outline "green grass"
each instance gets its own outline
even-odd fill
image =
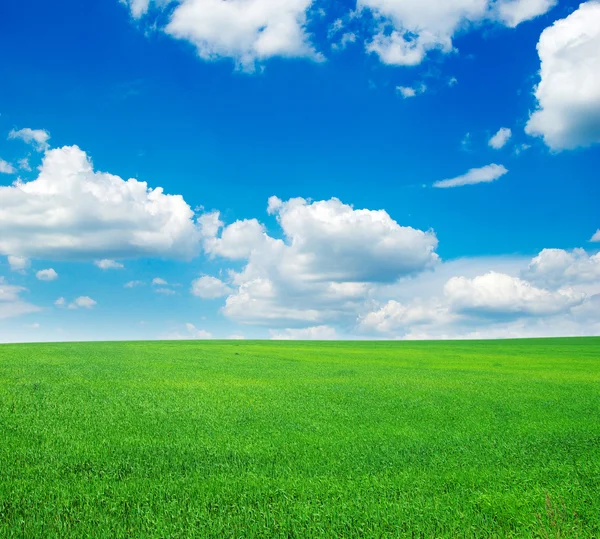
[[[391,343],[207,342],[173,342],[0,345],[0,537],[599,537],[600,533],[600,338],[507,341]]]

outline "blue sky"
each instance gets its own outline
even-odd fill
[[[0,46],[4,52],[0,92],[0,341],[187,338],[454,338],[600,334],[600,210],[600,3],[545,0],[427,0],[361,0],[357,3],[302,0],[146,0],[51,3],[8,1],[0,9]]]

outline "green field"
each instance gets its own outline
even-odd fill
[[[0,345],[0,537],[600,537],[600,338],[450,342],[251,342],[235,341]]]

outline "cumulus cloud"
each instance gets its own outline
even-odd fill
[[[334,340],[338,338],[336,331],[334,328],[324,325],[316,326],[298,329],[294,328],[288,328],[281,330],[271,330],[270,332],[272,340]]]
[[[305,58],[320,60],[322,56],[315,51],[306,28],[307,22],[307,11],[311,6],[312,0],[192,0],[179,0],[171,12],[169,21],[163,30],[173,37],[188,41],[195,46],[198,56],[206,60],[215,60],[221,58],[231,58],[244,70],[253,71],[257,63],[272,57]],[[130,2],[132,13],[135,17],[141,17],[147,10],[149,1],[135,0]]]
[[[495,149],[501,149],[507,143],[510,138],[512,134],[511,129],[502,127],[492,136],[488,142],[489,146]]]
[[[28,258],[24,257],[13,256],[9,255],[7,258],[11,270],[17,272],[21,273],[25,273],[26,269],[30,267],[30,262]]]
[[[541,63],[540,74],[540,81],[535,90],[538,107],[531,115],[525,129],[528,134],[543,137],[545,143],[553,150],[571,149],[600,142],[600,2],[590,1],[580,5],[578,9],[564,19],[559,20],[542,32],[537,47]]]
[[[58,279],[58,275],[56,271],[54,269],[50,268],[48,269],[41,270],[36,273],[36,277],[38,280],[45,281],[52,281]]]
[[[25,128],[18,130],[12,129],[7,137],[10,139],[19,139],[25,142],[25,143],[33,145],[38,151],[42,152],[48,150],[49,146],[48,141],[50,138],[50,134],[44,130],[37,130],[29,128]]]
[[[434,271],[421,274],[380,289],[371,298],[369,309],[358,316],[357,330],[364,334],[406,339],[453,338],[494,338],[572,335],[595,335],[600,331],[600,279],[587,276],[584,280],[561,277],[552,279],[552,286],[543,281],[533,283],[524,277],[527,268],[536,265],[535,259],[495,257],[489,258],[456,260],[438,265]]]
[[[497,15],[497,18],[507,26],[513,28],[517,26],[522,22],[530,20],[546,13],[556,5],[558,0],[499,0],[493,5]]]
[[[237,221],[222,229],[224,224],[220,221],[218,212],[213,213],[204,215],[201,222],[204,238],[204,246],[206,251],[212,256],[219,256],[233,260],[239,260],[248,258],[252,251],[264,244],[267,239],[265,228],[256,219],[242,220]],[[220,237],[216,235],[221,228],[222,230]]]
[[[204,299],[214,299],[226,296],[232,291],[230,287],[218,278],[206,275],[192,281],[191,294]]]
[[[0,173],[7,174],[13,174],[17,171],[16,170],[13,165],[6,161],[0,158]]]
[[[600,229],[598,229],[595,234],[594,234],[590,240],[592,242],[600,242]]]
[[[20,295],[27,290],[22,287],[8,284],[3,277],[0,276],[0,319],[5,319],[24,315],[40,311],[42,308],[22,300]]]
[[[152,285],[168,285],[169,283],[165,280],[161,278],[157,277],[152,280]]]
[[[356,209],[336,199],[312,202],[299,198],[284,201],[272,196],[268,204],[268,213],[275,215],[283,233],[283,238],[274,238],[268,235],[261,224],[254,220],[239,221],[226,227],[215,226],[215,217],[208,218],[203,233],[206,238],[205,248],[209,254],[234,259],[242,258],[248,262],[240,272],[231,272],[229,286],[234,290],[227,298],[223,312],[229,317],[245,323],[286,324],[302,324],[307,322],[314,326],[323,325],[323,321],[345,316],[353,312],[366,296],[374,283],[392,282],[402,276],[413,274],[435,266],[440,258],[436,255],[437,239],[434,233],[401,226],[383,210]],[[210,230],[215,236],[209,237]]]
[[[46,151],[37,179],[27,182],[16,181],[12,186],[0,186],[0,252],[9,255],[50,259],[86,259],[153,256],[186,258],[195,255],[199,247],[200,237],[194,218],[194,213],[181,196],[164,194],[162,188],[149,189],[146,183],[134,179],[124,180],[112,174],[95,171],[88,156],[75,145]]]
[[[538,285],[554,289],[569,285],[585,283],[600,282],[600,253],[589,255],[584,249],[575,249],[569,252],[561,249],[544,249],[531,261],[526,270],[521,273],[523,278]]]
[[[66,305],[66,301],[64,297],[59,297],[54,303],[55,306],[62,307]]]
[[[444,288],[444,292],[453,310],[460,312],[500,315],[550,315],[568,311],[573,307],[582,303],[586,296],[576,293],[570,289],[562,289],[555,292],[537,288],[528,282],[516,277],[494,272],[490,272],[485,275],[470,279],[463,277],[454,277],[447,282]]]
[[[417,87],[411,87],[397,86],[396,91],[405,99],[409,98],[414,97],[418,94],[423,94],[426,90],[426,85],[422,84]]]
[[[403,329],[419,327],[450,323],[455,317],[447,305],[438,300],[423,300],[418,297],[413,300],[403,303],[393,300],[389,300],[380,308],[370,312],[359,318],[359,328],[363,331],[391,334]]]
[[[492,182],[498,179],[509,171],[504,166],[495,164],[491,164],[483,167],[470,169],[466,174],[450,179],[441,180],[434,183],[432,187],[441,188],[447,188],[484,183]]]
[[[68,306],[69,309],[77,309],[81,308],[90,309],[97,305],[97,302],[91,298],[87,296],[79,296],[72,302]]]
[[[124,265],[114,260],[108,259],[101,259],[103,260],[98,260],[94,261],[94,264],[98,267],[103,270],[114,269],[123,269]]]
[[[359,0],[356,7],[362,12],[368,11],[375,20],[375,35],[366,45],[367,51],[377,54],[383,63],[394,65],[416,65],[422,62],[427,54],[434,49],[448,54],[455,49],[451,40],[457,32],[487,20],[496,21],[511,27],[545,13],[554,5],[555,0],[458,0],[450,2],[443,0]]]

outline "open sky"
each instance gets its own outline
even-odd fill
[[[343,338],[360,339],[481,338],[600,334],[600,1],[543,0],[103,0],[95,1],[3,0],[0,13],[0,341],[28,341],[187,338]]]

